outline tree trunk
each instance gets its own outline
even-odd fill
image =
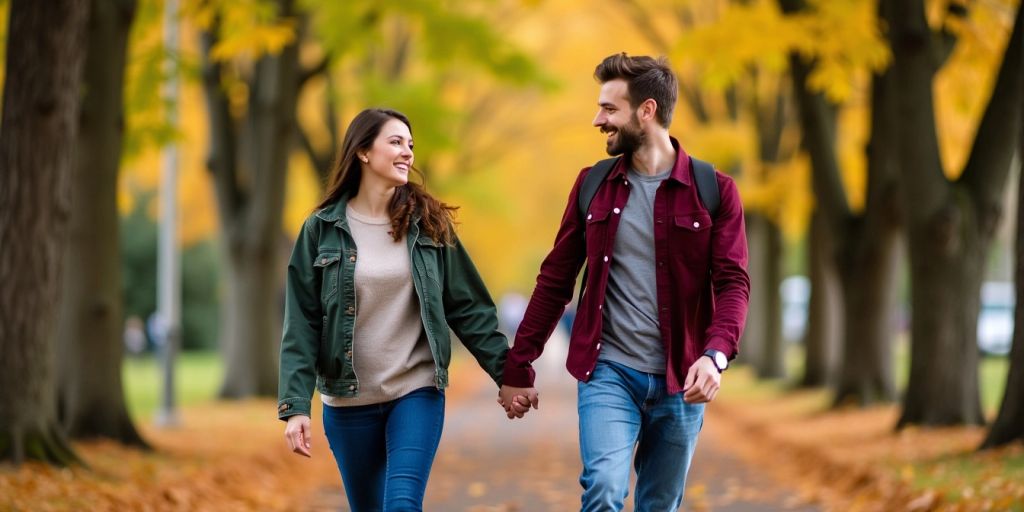
[[[1015,327],[1009,358],[1010,366],[1003,398],[998,415],[981,447],[982,448],[991,448],[1007,444],[1016,440],[1024,440],[1024,340],[1024,299],[1019,297],[1015,304],[1014,322]],[[1018,201],[1017,217],[1015,282],[1017,290],[1024,290],[1024,210]],[[1018,154],[1018,161],[1022,162],[1021,168],[1024,169],[1024,130],[1021,130],[1020,144]],[[1024,198],[1024,176],[1018,182],[1018,198]],[[1024,102],[1021,102],[1021,116],[1024,120]]]
[[[867,149],[868,163],[868,187],[865,211],[859,216],[851,217],[839,250],[836,254],[844,296],[845,318],[855,320],[846,322],[840,370],[833,401],[835,405],[854,403],[863,406],[895,399],[892,346],[896,327],[893,316],[897,309],[898,281],[895,277],[900,264],[899,237],[900,214],[896,186],[896,156],[892,141],[894,137],[894,76],[890,69],[874,76],[872,81],[871,134]]]
[[[896,3],[888,18],[893,55],[899,113],[898,141],[902,196],[907,212],[912,285],[912,338],[910,379],[898,428],[910,424],[938,425],[979,424],[983,422],[978,383],[978,353],[976,335],[981,281],[983,277],[987,253],[1002,209],[1002,194],[1021,127],[1020,106],[1024,84],[1024,11],[1018,8],[1015,24],[992,94],[981,121],[965,170],[957,183],[951,183],[944,177],[935,130],[932,88],[939,48],[926,20],[923,2]]]
[[[863,406],[878,402],[892,401],[895,397],[895,387],[893,373],[892,339],[894,332],[893,314],[895,310],[897,286],[895,276],[899,264],[896,233],[891,224],[887,226],[876,210],[860,220],[862,227],[854,230],[859,236],[848,241],[849,253],[840,272],[844,297],[845,318],[849,319],[844,326],[844,341],[839,376],[835,389],[834,404],[841,405],[851,402]]]
[[[782,237],[780,229],[761,214],[748,212],[746,216],[750,251],[749,267],[748,271],[752,279],[756,281],[751,287],[752,291],[747,324],[742,345],[742,353],[747,353],[743,362],[753,365],[759,378],[781,378],[785,376],[785,348],[781,331],[781,301],[779,292],[782,276],[781,265]]]
[[[761,295],[761,291],[767,287],[765,262],[766,258],[764,254],[767,250],[767,237],[766,233],[768,221],[754,211],[746,211],[745,216],[746,235],[748,242],[748,272],[751,282],[751,298],[749,302],[746,325],[743,331],[737,362],[758,368],[764,358],[764,353],[766,344],[768,305]]]
[[[864,405],[877,401],[893,399],[893,387],[891,341],[893,334],[892,313],[894,309],[896,284],[892,278],[898,263],[895,254],[899,224],[897,204],[894,198],[894,158],[891,145],[892,101],[892,77],[890,71],[874,77],[872,93],[872,133],[869,147],[868,194],[864,212],[858,215],[850,209],[843,186],[835,145],[836,117],[824,94],[808,90],[807,83],[812,67],[797,54],[790,57],[796,95],[800,106],[803,141],[812,162],[813,186],[820,210],[833,238],[831,257],[837,270],[843,301],[843,331],[835,403],[855,402]],[[781,5],[788,14],[804,9],[804,1],[782,0]]]
[[[299,75],[297,38],[278,54],[262,56],[255,65],[249,84],[249,105],[240,124],[232,116],[221,80],[222,66],[210,59],[209,53],[216,40],[215,30],[203,35],[203,78],[210,119],[211,144],[210,169],[213,174],[225,244],[227,290],[221,342],[227,371],[219,394],[225,398],[240,398],[257,395],[275,396],[277,389],[277,353],[281,330],[282,284],[277,246],[282,224],[287,161],[293,133]],[[292,15],[292,1],[281,0],[278,13],[282,17]],[[243,126],[241,136],[235,133],[235,125]]]
[[[805,357],[804,374],[800,382],[800,387],[820,387],[828,385],[835,379],[836,368],[843,324],[842,296],[834,261],[831,236],[827,231],[827,225],[821,212],[816,210],[812,216],[808,247],[810,294],[808,301],[806,329],[804,336]]]
[[[135,0],[92,0],[88,27],[82,98],[72,180],[69,251],[65,254],[62,304],[57,331],[59,416],[68,435],[75,438],[106,437],[128,444],[145,446],[128,415],[121,378],[123,350],[123,313],[121,292],[119,228],[116,204],[117,182],[123,131],[123,87],[127,41],[135,9]]]
[[[78,461],[57,423],[53,336],[60,295],[63,254],[66,249],[68,219],[70,212],[70,174],[77,127],[85,29],[88,15],[88,3],[68,0],[43,1],[13,0],[10,7],[2,120],[0,127],[0,248],[0,365],[0,462],[20,463],[31,458],[61,465]]]

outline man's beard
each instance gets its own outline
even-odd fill
[[[645,136],[644,132],[634,118],[627,124],[617,129],[615,142],[608,142],[606,149],[607,153],[611,156],[615,156],[627,153],[633,153],[639,149],[643,144]]]

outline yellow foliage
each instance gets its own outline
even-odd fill
[[[962,21],[952,20],[946,24],[957,35],[958,43],[949,60],[936,76],[934,87],[936,111],[936,123],[945,175],[951,179],[957,178],[962,171],[970,152],[978,124],[990,97],[1012,26],[1014,12],[1019,0],[999,0],[990,2],[979,2],[972,4],[967,19]]]
[[[211,50],[211,57],[216,60],[225,61],[240,57],[248,59],[254,59],[265,53],[276,54],[296,37],[296,20],[292,18],[283,18],[278,16],[276,4],[267,0],[185,0],[181,12],[200,29],[207,30],[212,28],[215,23],[219,24],[219,40]]]
[[[775,164],[750,162],[744,168],[744,173],[736,180],[745,208],[758,211],[780,227],[785,237],[791,241],[799,239],[806,231],[814,200],[810,187],[810,167],[809,160],[805,154],[800,155],[786,162]]]

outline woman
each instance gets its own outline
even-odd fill
[[[451,350],[450,327],[498,385],[509,344],[498,328],[495,306],[470,258],[454,233],[452,215],[456,208],[440,202],[409,179],[414,157],[410,121],[398,111],[371,108],[355,116],[346,133],[342,150],[329,179],[326,196],[302,226],[288,267],[286,308],[281,354],[278,414],[287,424],[285,435],[292,451],[308,457],[310,444],[310,399],[315,383],[324,404],[323,424],[353,511],[390,510],[421,510],[428,475],[441,435]]]

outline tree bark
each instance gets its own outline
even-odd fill
[[[781,264],[782,236],[778,227],[762,215],[747,211],[746,216],[750,254],[748,271],[753,281],[751,288],[752,292],[748,315],[748,323],[741,346],[742,362],[752,365],[760,378],[785,378],[785,348],[781,332],[781,303],[779,292],[782,276]]]
[[[65,255],[63,292],[57,332],[59,416],[68,435],[74,438],[106,437],[128,444],[147,446],[136,430],[126,408],[121,377],[123,350],[123,311],[121,293],[119,226],[116,204],[117,182],[124,126],[123,89],[127,42],[136,4],[135,0],[92,0],[88,26],[82,97],[72,183],[69,249]]]
[[[0,126],[0,248],[0,360],[0,462],[19,463],[31,459],[62,465],[78,461],[57,423],[53,336],[60,295],[63,253],[66,249],[70,205],[72,153],[77,129],[82,64],[85,56],[84,39],[89,5],[85,2],[62,0],[44,2],[13,0],[10,7],[2,122]]]
[[[1024,440],[1024,340],[1024,328],[1019,327],[1024,325],[1024,300],[1018,299],[1015,306],[1014,320],[1015,326],[1009,359],[1010,366],[1002,402],[997,417],[981,447],[985,449],[1004,445],[1017,440]],[[1015,282],[1017,290],[1024,290],[1024,210],[1018,201],[1017,217]],[[1024,128],[1020,133],[1020,143],[1018,153],[1018,161],[1024,160]],[[1024,198],[1024,178],[1021,178],[1018,187],[1018,198]],[[1021,116],[1024,120],[1024,102],[1021,102]]]
[[[834,260],[831,237],[822,213],[816,210],[812,215],[808,247],[810,294],[808,302],[806,329],[803,340],[805,351],[803,376],[800,382],[800,387],[821,387],[831,384],[836,376],[836,369],[843,325],[842,295]]]
[[[1002,196],[1022,122],[1019,114],[1024,88],[1024,11],[1018,8],[1015,23],[993,91],[980,124],[965,170],[957,183],[950,183],[943,173],[936,133],[932,92],[934,74],[945,51],[927,24],[923,2],[897,2],[888,17],[899,110],[898,139],[902,199],[906,206],[912,285],[912,337],[910,378],[898,427],[914,424],[931,425],[983,424],[978,383],[978,354],[976,334],[980,289],[986,258],[1002,208]]]
[[[868,146],[868,186],[865,210],[858,216],[849,215],[836,258],[844,295],[845,318],[850,319],[844,327],[841,364],[833,401],[837,405],[855,403],[862,406],[895,400],[892,343],[897,330],[894,320],[897,304],[898,281],[895,277],[901,261],[899,248],[900,214],[896,186],[896,156],[892,141],[894,137],[893,73],[888,70],[874,76],[872,81],[871,134]]]
[[[273,396],[277,390],[277,350],[281,329],[281,287],[278,242],[281,235],[287,162],[292,140],[299,74],[297,38],[278,54],[262,56],[255,65],[249,84],[249,103],[243,119],[237,121],[232,117],[221,81],[222,66],[210,59],[209,52],[216,41],[216,29],[203,35],[203,79],[211,129],[211,153],[208,164],[214,178],[226,255],[226,292],[221,343],[226,369],[220,395],[225,398],[241,398],[258,395]],[[288,0],[279,1],[279,16],[291,16],[293,4]],[[241,134],[236,133],[236,126],[241,126]]]

